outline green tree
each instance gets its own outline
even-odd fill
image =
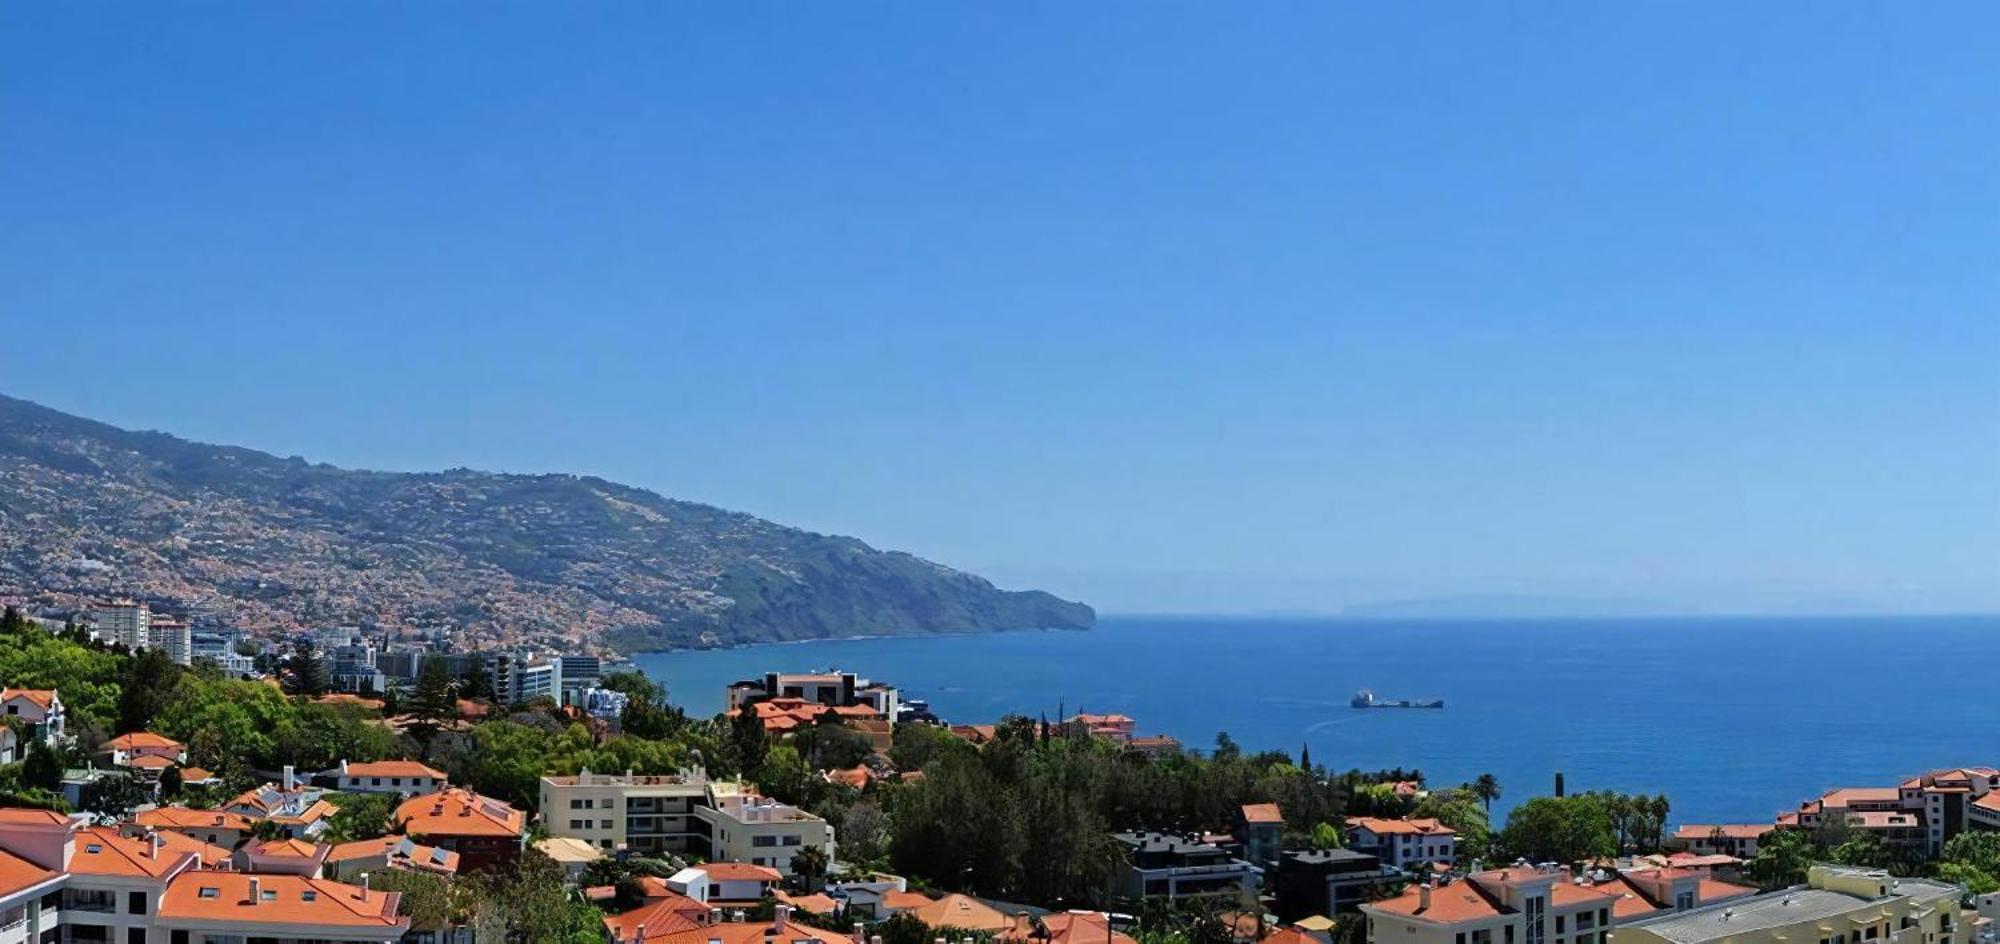
[[[1340,830],[1330,823],[1320,822],[1314,825],[1310,839],[1310,844],[1313,849],[1324,850],[1344,848],[1345,844],[1345,839]]]
[[[183,778],[180,766],[176,765],[167,768],[161,773],[158,785],[158,792],[161,799],[170,800],[180,795],[183,785]]]
[[[808,892],[819,888],[819,880],[823,878],[830,863],[825,850],[818,846],[809,845],[801,848],[793,855],[791,862],[792,870]]]
[[[1498,838],[1498,844],[1505,854],[1538,862],[1577,863],[1615,854],[1617,845],[1610,819],[1600,799],[1587,795],[1567,797],[1536,797],[1514,808],[1509,814],[1506,826]]]
[[[1483,773],[1474,780],[1471,786],[1472,792],[1483,804],[1490,819],[1492,803],[1501,797],[1501,787],[1496,777],[1490,773]]]
[[[296,645],[293,654],[284,662],[283,679],[287,693],[298,696],[316,697],[327,693],[331,687],[326,669],[309,642],[301,641]]]
[[[397,802],[397,797],[387,794],[357,793],[336,793],[328,796],[340,809],[328,819],[328,825],[320,841],[337,844],[381,837],[387,835],[392,829],[390,820]]]
[[[63,774],[63,763],[57,752],[40,740],[28,741],[22,762],[21,781],[26,787],[53,792],[60,791]]]
[[[805,803],[811,794],[815,775],[795,748],[788,744],[781,744],[767,751],[762,767],[757,774],[757,782],[765,794],[784,802],[798,804]]]
[[[1803,882],[1815,856],[1812,840],[1802,829],[1774,829],[1759,840],[1757,851],[1748,864],[1746,869],[1751,878],[1762,888],[1769,890],[1786,887]]]
[[[144,649],[124,661],[119,672],[118,729],[122,733],[148,730],[164,706],[183,670],[162,649]]]

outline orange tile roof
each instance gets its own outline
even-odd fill
[[[459,837],[467,836],[510,837],[523,835],[526,827],[527,814],[501,801],[481,796],[463,788],[454,788],[411,798],[397,807],[392,821],[408,835]]]
[[[645,928],[644,940],[649,941],[661,940],[671,935],[702,928],[708,915],[708,906],[687,896],[671,894],[649,899],[639,907],[620,914],[604,918],[604,924],[620,943],[639,939],[639,928]]]
[[[126,762],[125,766],[134,768],[153,769],[163,770],[176,764],[176,761],[170,758],[152,754],[133,756]]]
[[[408,837],[393,835],[334,845],[329,853],[328,860],[333,862],[382,857],[389,867],[441,873],[457,873],[460,856],[457,852],[417,843]]]
[[[647,923],[644,944],[764,944],[781,941],[785,944],[801,941],[817,941],[826,944],[851,944],[851,938],[843,934],[811,927],[797,921],[789,922],[782,938],[773,936],[775,924],[769,921],[747,921],[679,927],[662,932]],[[629,943],[635,936],[635,922],[620,940]],[[638,912],[629,912],[618,917],[623,918]],[[606,919],[607,927],[614,919]]]
[[[829,915],[839,909],[839,902],[825,893],[816,893],[800,895],[779,891],[773,895],[777,901],[810,913],[821,915]]]
[[[0,824],[26,825],[35,824],[59,825],[69,822],[69,817],[59,812],[33,808],[0,808]]]
[[[203,867],[215,867],[229,861],[232,857],[231,851],[222,847],[198,840],[179,832],[163,829],[155,833],[160,839],[163,851],[179,854],[192,853],[198,857]]]
[[[184,749],[182,743],[151,732],[139,731],[119,735],[104,743],[107,749],[128,751],[142,749]]]
[[[1900,791],[1894,787],[1852,787],[1838,789],[1825,793],[1820,800],[1822,807],[1844,807],[1855,802],[1866,802],[1883,803],[1900,801]]]
[[[949,894],[941,898],[911,909],[907,912],[933,929],[949,928],[970,931],[983,931],[996,932],[1005,930],[1012,926],[1012,919],[1007,915],[976,899],[960,894]]]
[[[46,710],[52,707],[57,695],[56,690],[4,688],[0,690],[0,702],[10,701],[19,698],[29,701]]]
[[[406,760],[387,760],[375,762],[349,763],[346,776],[359,777],[427,777],[442,780],[447,778],[445,774],[418,761]]]
[[[1008,944],[1137,944],[1135,939],[1121,932],[1113,931],[1105,915],[1098,912],[1071,912],[1048,913],[1038,919],[1040,926],[1048,932],[1047,938],[1034,936],[1032,931],[1024,934],[1021,929],[1012,928],[999,934],[997,939]]]
[[[259,856],[278,858],[315,858],[321,854],[321,847],[316,844],[297,839],[269,839],[250,843],[246,847],[246,851]]]
[[[743,862],[714,862],[695,867],[708,874],[712,881],[768,881],[775,882],[782,879],[782,875],[774,869]]]
[[[1682,840],[1707,840],[1719,829],[1725,838],[1737,839],[1757,839],[1776,828],[1773,824],[1686,824],[1675,829],[1674,838]]]
[[[1349,828],[1364,828],[1378,835],[1455,835],[1455,831],[1445,826],[1436,818],[1394,819],[1363,817],[1353,817],[1346,820]]]
[[[207,810],[196,810],[183,807],[160,807],[150,810],[140,811],[133,819],[138,825],[170,829],[185,829],[202,828],[247,831],[254,827],[249,817],[230,812]]]
[[[1503,913],[1497,903],[1485,895],[1471,881],[1461,881],[1431,890],[1429,907],[1423,907],[1420,888],[1414,884],[1407,886],[1401,895],[1372,903],[1369,907],[1386,913],[1418,917],[1431,921],[1447,923],[1496,917]]]
[[[1242,815],[1245,821],[1251,823],[1270,823],[1283,824],[1283,817],[1279,805],[1274,803],[1246,804],[1241,809]]]
[[[1756,888],[1722,881],[1710,878],[1703,878],[1698,885],[1698,902],[1705,904],[1727,898],[1754,894],[1758,892]]]
[[[13,895],[59,877],[58,873],[43,869],[6,851],[0,851],[0,898]]]
[[[148,878],[160,878],[191,862],[192,858],[189,854],[165,851],[164,844],[159,855],[155,856],[150,842],[122,837],[114,830],[103,827],[91,827],[77,831],[69,871],[75,874]]]
[[[839,783],[858,789],[864,789],[873,779],[873,774],[866,765],[858,765],[852,768],[827,770],[823,772],[826,780],[830,783]]]
[[[195,783],[212,779],[216,776],[213,772],[199,767],[188,766],[181,769],[181,775],[183,783]]]
[[[397,893],[373,891],[334,881],[286,875],[260,875],[206,870],[183,873],[173,879],[159,901],[158,916],[167,922],[185,922],[201,926],[237,924],[311,926],[382,929],[384,939],[398,937],[409,928],[409,919],[396,916]],[[251,882],[259,883],[261,901],[250,901]]]

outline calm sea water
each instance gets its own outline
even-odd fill
[[[719,711],[727,682],[777,671],[838,667],[898,685],[953,722],[989,722],[1006,713],[1121,712],[1136,718],[1143,733],[1165,733],[1204,749],[1224,730],[1247,749],[1310,747],[1313,761],[1337,768],[1415,767],[1434,784],[1457,783],[1491,771],[1505,790],[1497,810],[1548,791],[1558,770],[1572,792],[1597,788],[1668,793],[1676,822],[1759,821],[1833,785],[1889,783],[1938,766],[2000,765],[2000,698],[1993,698],[1986,648],[2000,635],[2000,617],[1466,621],[1273,620],[1127,617],[1102,619],[1097,630],[839,641],[641,656],[638,663],[693,712]],[[1362,686],[1384,697],[1444,697],[1445,710],[1354,710],[1346,702]]]

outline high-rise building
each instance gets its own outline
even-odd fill
[[[150,645],[151,614],[147,603],[121,599],[97,604],[94,608],[95,623],[94,636],[103,642],[125,646],[128,650],[137,651]]]
[[[189,625],[184,621],[165,616],[151,616],[148,623],[146,647],[163,650],[174,663],[181,665],[191,665],[193,652],[192,637]]]

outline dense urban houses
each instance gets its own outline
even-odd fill
[[[1408,871],[1430,871],[1435,867],[1448,868],[1456,862],[1456,832],[1435,819],[1392,819],[1368,817],[1352,817],[1347,820],[1348,847],[1376,855],[1384,864]]]
[[[525,813],[501,801],[481,796],[468,790],[453,788],[403,801],[394,812],[391,821],[398,831],[422,843],[459,853],[464,871],[511,867],[517,861],[524,847],[528,819]]]
[[[296,876],[252,874],[210,868],[197,853],[173,850],[165,839],[130,839],[108,828],[85,826],[81,820],[42,810],[0,809],[0,944],[244,944],[250,940],[290,944],[392,944],[408,930],[408,921],[396,915],[397,896],[339,883]]]
[[[744,680],[732,684],[726,689],[728,711],[736,711],[747,703],[774,698],[795,698],[806,702],[833,707],[866,705],[874,709],[879,716],[892,722],[897,719],[901,706],[899,692],[892,686],[868,680],[850,672],[829,671],[821,673],[793,674],[772,672],[759,679]]]
[[[448,785],[448,775],[417,761],[404,760],[352,763],[343,759],[337,767],[320,775],[338,791],[389,794],[407,796],[437,792]]]
[[[698,772],[673,775],[614,775],[594,773],[586,769],[573,776],[543,776],[539,784],[539,806],[543,823],[550,835],[579,839],[608,851],[628,849],[641,855],[684,854],[707,848],[707,837],[694,817],[695,808],[707,802],[707,779]]]
[[[1114,893],[1125,899],[1155,898],[1176,899],[1191,897],[1233,897],[1256,889],[1260,880],[1259,870],[1249,863],[1233,857],[1220,846],[1180,834],[1156,832],[1121,832],[1112,835],[1125,849],[1126,867],[1114,885]]]
[[[1960,917],[1958,903],[1963,890],[1955,885],[1922,879],[1896,878],[1877,870],[1813,866],[1804,885],[1672,911],[1619,924],[1612,936],[1614,944],[1843,944],[1969,944],[1974,938],[1974,922]]]

